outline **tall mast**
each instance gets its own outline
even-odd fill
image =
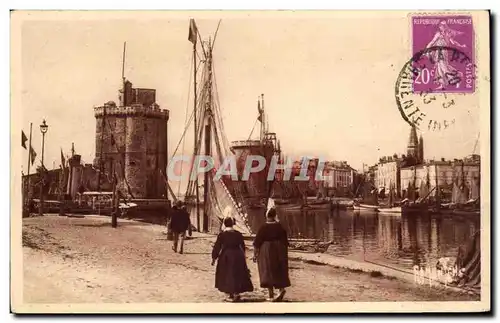
[[[393,205],[393,197],[392,193],[393,195],[392,186],[392,180],[390,181],[389,190],[389,207],[392,207]]]
[[[266,130],[267,132],[266,125],[266,121],[264,105],[264,94],[261,94],[261,107],[262,111],[261,116],[261,132],[260,137],[261,135],[261,141],[263,141],[265,136]]]
[[[461,162],[461,175],[462,181],[460,189],[460,199],[461,203],[465,195],[464,194],[465,192],[466,182],[464,170],[464,159],[462,159]]]
[[[211,156],[211,148],[212,106],[212,44],[210,39],[208,45],[207,55],[208,81],[208,100],[205,107],[206,111],[205,116],[206,116],[205,133],[205,155]],[[203,224],[203,231],[208,232],[209,209],[209,205],[208,201],[209,199],[210,181],[210,175],[207,171],[204,174],[204,201]]]
[[[435,171],[435,180],[436,198],[436,202],[438,209],[440,206],[440,192],[438,178],[438,174],[437,165],[438,164],[434,163]]]
[[[480,133],[478,133],[478,136],[475,142],[472,154],[475,154],[477,146],[479,139]]]
[[[115,175],[115,170],[114,163],[111,163],[109,172],[110,171],[112,178],[112,211],[111,226],[116,229],[117,225],[117,218],[119,210],[119,198],[117,190],[117,179]],[[122,86],[123,92],[122,96],[123,100],[123,106],[126,106],[127,101],[126,98],[126,85],[124,71],[125,63],[126,45],[125,41],[123,46],[122,65]],[[106,114],[106,107],[104,107],[104,118]],[[102,148],[102,142],[101,144],[101,150]],[[104,132],[104,127],[103,130]]]
[[[197,73],[196,50],[196,34],[195,36],[195,40],[193,43],[193,68],[194,76],[193,74],[194,82],[194,146],[196,151],[198,133],[197,122]],[[196,205],[196,213],[197,227],[200,231],[200,208],[199,193],[198,176],[196,176],[195,183]],[[197,34],[197,28],[196,31]]]
[[[125,80],[124,72],[125,62],[126,46],[126,42],[124,42],[123,50],[122,61],[122,80],[124,86]]]
[[[27,170],[28,180],[29,182],[30,169],[31,153],[31,149],[32,131],[32,123],[30,123],[30,127],[29,144],[28,161]]]
[[[27,175],[27,189],[26,198],[29,203],[30,196],[29,198],[30,188],[30,169],[31,153],[31,149],[32,131],[32,123],[30,123],[29,145],[28,152],[28,156]]]

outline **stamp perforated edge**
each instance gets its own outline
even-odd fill
[[[473,33],[472,37],[473,43],[473,62],[475,67],[474,71],[475,81],[474,88],[473,92],[468,93],[466,92],[462,92],[459,94],[468,95],[474,95],[478,91],[481,80],[477,77],[479,73],[478,72],[479,67],[480,69],[480,64],[477,59],[479,51],[480,44],[478,40],[476,29],[478,21],[474,16],[473,11],[468,10],[466,11],[462,11],[458,10],[450,11],[443,10],[441,11],[415,11],[411,12],[406,15],[408,24],[409,25],[408,32],[408,37],[409,41],[407,45],[408,46],[407,50],[411,57],[413,57],[413,29],[412,18],[416,16],[439,16],[462,15],[469,15],[472,20],[472,29]],[[484,10],[477,10],[478,12],[482,12]]]

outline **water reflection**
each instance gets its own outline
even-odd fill
[[[434,266],[440,257],[456,256],[457,248],[468,240],[479,227],[479,218],[421,214],[397,216],[384,215],[373,213],[346,211],[312,211],[290,210],[285,211],[281,209],[278,213],[279,220],[292,238],[299,238],[320,239],[324,241],[333,241],[327,252],[331,254],[358,260],[364,260],[411,269],[413,265],[428,266]],[[255,232],[265,220],[264,215],[259,213],[251,217],[251,224],[252,228]]]

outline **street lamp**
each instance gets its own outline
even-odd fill
[[[41,173],[41,179],[40,184],[41,182],[40,192],[40,196],[39,215],[43,217],[43,205],[44,201],[43,190],[45,174],[44,159],[44,139],[48,129],[48,125],[46,123],[45,118],[40,126],[40,130],[42,134],[42,147],[41,164],[42,168]]]

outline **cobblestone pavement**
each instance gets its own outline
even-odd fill
[[[24,285],[24,301],[28,303],[91,303],[110,302],[119,303],[194,302],[220,302],[225,296],[214,288],[214,275],[215,267],[210,265],[211,259],[210,253],[215,237],[194,233],[192,238],[185,242],[185,253],[181,255],[171,251],[172,242],[167,241],[164,227],[120,219],[118,229],[111,228],[109,218],[101,217],[71,218],[54,216],[23,219]],[[291,260],[290,265],[291,287],[287,290],[286,301],[295,302],[369,301],[462,300],[472,300],[471,296],[417,286],[385,277],[372,277],[368,274],[327,266],[315,265]],[[255,291],[243,295],[244,302],[264,302],[267,294],[259,287],[257,266],[250,260],[252,255],[249,251],[247,256]]]

